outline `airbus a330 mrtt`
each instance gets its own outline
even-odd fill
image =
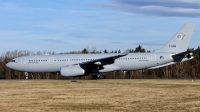
[[[171,38],[169,42],[160,49],[150,53],[129,53],[129,49],[120,54],[69,54],[47,55],[35,55],[18,57],[10,61],[6,66],[14,70],[26,72],[31,73],[38,72],[36,73],[43,72],[59,72],[63,76],[73,76],[71,77],[78,76],[88,75],[91,73],[95,73],[94,78],[107,78],[99,73],[105,72],[118,71],[125,71],[145,69],[154,69],[170,65],[189,60],[193,59],[192,51],[187,51],[188,47],[195,25],[194,23],[187,23]]]

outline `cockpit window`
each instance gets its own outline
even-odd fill
[[[11,60],[11,62],[15,62],[15,60]]]

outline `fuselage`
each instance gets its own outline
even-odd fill
[[[14,59],[6,65],[8,67],[18,71],[31,72],[59,72],[61,67],[69,66],[70,65],[77,64],[97,59],[112,56],[116,54],[60,54],[58,55],[39,55],[25,56],[19,57]],[[111,67],[109,68],[109,65],[104,65],[108,67],[108,68],[104,67],[106,68],[99,71],[101,72],[105,72],[119,70],[127,71],[132,70],[137,70],[142,69],[149,68],[173,62],[173,58],[171,57],[171,53],[166,53],[156,52],[154,53],[129,53],[128,55],[115,59],[114,63],[110,64]],[[117,67],[116,69],[114,68]]]

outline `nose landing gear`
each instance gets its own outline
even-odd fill
[[[25,71],[25,76],[28,81],[29,76],[30,75],[26,72]]]

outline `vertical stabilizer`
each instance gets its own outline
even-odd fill
[[[195,23],[187,23],[174,35],[166,45],[160,49],[154,52],[182,52],[187,51],[190,40],[192,36],[195,25]]]

